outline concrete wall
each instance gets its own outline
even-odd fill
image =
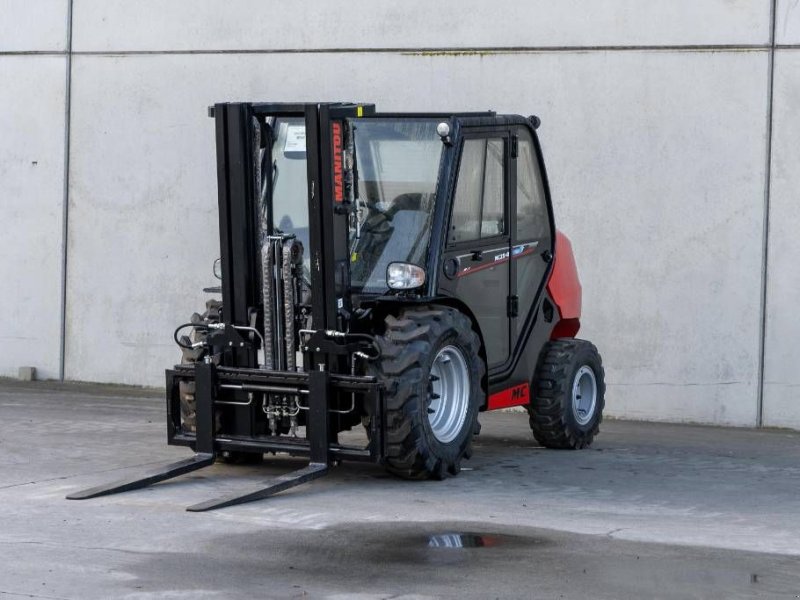
[[[0,237],[0,307],[0,376],[16,375],[19,365],[36,365],[42,377],[59,377],[62,247],[62,223],[64,172],[66,78],[67,0],[50,0],[33,3],[22,0],[0,0],[0,222],[2,226]]]
[[[643,3],[639,0],[562,0],[556,3],[544,0],[486,2],[482,0],[449,0],[433,3],[422,0],[411,0],[401,3],[385,0],[366,3],[349,12],[326,0],[311,0],[301,3],[290,0],[275,0],[267,5],[259,0],[174,0],[166,5],[158,0],[143,0],[133,3],[122,0],[75,0],[75,51],[191,51],[294,50],[304,52],[313,49],[461,48],[578,47],[636,45],[729,44],[766,44],[769,33],[769,0],[738,2],[727,0],[677,0]]]
[[[753,425],[758,418],[762,324],[766,315],[764,414],[767,424],[800,427],[799,379],[792,350],[798,327],[791,311],[798,304],[797,229],[800,213],[792,193],[800,182],[796,140],[800,122],[792,110],[800,96],[800,52],[800,26],[796,0],[780,0],[774,12],[777,43],[771,171],[767,172],[770,124],[771,1],[685,0],[651,3],[628,0],[533,2],[368,3],[349,16],[328,2],[181,0],[171,1],[73,0],[65,371],[68,379],[161,385],[162,369],[178,356],[170,337],[173,327],[202,305],[201,286],[211,284],[210,264],[217,255],[213,129],[204,107],[217,101],[347,99],[374,101],[381,110],[491,109],[539,115],[559,225],[572,236],[584,285],[584,335],[599,344],[607,366],[609,414],[642,418]],[[31,284],[37,302],[58,305],[60,250],[60,188],[54,187],[56,250],[42,250],[31,235],[45,226],[6,208],[12,190],[0,179],[1,215],[29,245],[17,243],[12,275]],[[12,372],[20,363],[52,364],[52,357],[34,340],[27,355],[0,355],[0,372]],[[765,189],[771,179],[766,314],[762,306]],[[32,304],[12,294],[13,332],[30,332]],[[28,3],[4,1],[16,20],[30,19]],[[15,32],[5,60],[28,60]],[[45,202],[33,179],[19,171],[25,194]],[[64,65],[64,46],[46,46],[39,28],[36,41]],[[55,270],[24,266],[36,250]],[[1,137],[0,152],[17,152],[17,146]],[[49,102],[64,103],[64,77],[60,94],[48,94]],[[0,120],[18,138],[22,129]]]
[[[773,120],[774,126],[769,225],[768,270],[764,401],[764,422],[769,425],[786,426],[800,429],[800,370],[798,366],[800,331],[800,319],[797,312],[800,307],[800,173],[800,61],[800,7],[796,0],[780,0],[777,13],[776,40],[781,46],[775,57],[774,109]]]

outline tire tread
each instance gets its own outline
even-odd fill
[[[570,338],[550,341],[542,351],[534,382],[534,400],[528,408],[530,427],[537,442],[546,447],[560,449],[581,449],[590,446],[599,431],[604,405],[604,373],[600,356],[595,346],[588,341]],[[598,386],[597,410],[598,416],[588,431],[581,431],[575,428],[566,417],[566,411],[571,409],[571,376],[576,358],[580,352],[586,352],[594,356],[599,367],[599,373],[595,373]]]
[[[435,342],[449,330],[464,332],[474,357],[478,355],[480,342],[467,317],[454,309],[442,306],[404,307],[399,315],[385,317],[385,333],[377,338],[384,359],[373,362],[369,370],[385,385],[387,413],[387,452],[386,467],[391,473],[406,479],[442,479],[448,475],[456,475],[460,469],[460,461],[472,455],[472,430],[466,437],[455,458],[446,461],[436,456],[427,445],[418,414],[425,409],[425,398],[420,392],[420,383],[426,375],[426,367]],[[479,360],[479,382],[483,379],[485,368]],[[473,424],[469,429],[477,429]]]

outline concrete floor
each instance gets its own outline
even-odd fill
[[[459,477],[442,482],[413,483],[395,480],[374,465],[344,464],[325,479],[260,502],[207,513],[185,513],[184,507],[232,490],[252,488],[266,477],[300,465],[298,460],[278,458],[261,467],[236,467],[222,464],[141,491],[80,502],[64,500],[67,493],[135,472],[135,467],[186,457],[189,451],[165,446],[162,401],[147,392],[100,387],[2,383],[0,389],[0,598],[108,598],[528,598],[800,598],[800,433],[767,431],[607,421],[594,447],[581,453],[542,450],[532,440],[524,414],[484,414],[475,454]]]

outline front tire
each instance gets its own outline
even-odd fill
[[[535,439],[544,447],[560,449],[579,449],[588,447],[599,432],[604,404],[605,387],[602,360],[595,346],[588,341],[573,339],[560,339],[549,342],[542,350],[534,381],[534,397],[528,408],[531,428]]]
[[[477,426],[477,414],[484,397],[482,382],[485,372],[484,363],[479,354],[480,342],[469,318],[452,308],[441,306],[426,306],[404,308],[398,316],[387,316],[385,335],[376,337],[381,350],[381,357],[369,365],[368,372],[384,383],[387,399],[387,450],[386,467],[391,473],[407,479],[442,479],[448,475],[458,475],[462,459],[471,457],[472,436]]]

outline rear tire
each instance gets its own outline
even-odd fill
[[[397,317],[389,316],[385,319],[386,329],[384,335],[376,338],[381,350],[381,357],[368,365],[368,372],[385,384],[387,413],[387,448],[386,467],[389,472],[406,479],[440,479],[459,473],[461,460],[470,458],[473,433],[477,427],[478,410],[484,398],[482,383],[486,368],[479,354],[481,344],[469,318],[452,308],[441,306],[425,306],[404,308]]]
[[[560,339],[549,342],[542,350],[534,382],[534,393],[532,403],[528,407],[531,428],[535,439],[544,447],[560,449],[579,449],[588,447],[599,432],[599,426],[602,420],[605,387],[602,360],[595,346],[588,341],[573,339]]]

